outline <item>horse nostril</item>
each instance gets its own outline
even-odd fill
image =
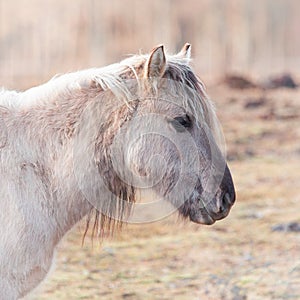
[[[232,197],[227,191],[224,195],[223,200],[223,205],[226,206],[233,204],[234,200],[234,196]]]
[[[231,198],[229,193],[227,191],[220,200],[218,207],[218,209],[217,213],[220,214],[224,213],[224,211],[226,211],[229,207],[231,204]]]
[[[223,205],[219,207],[219,209],[218,213],[221,214],[225,211],[225,206]]]

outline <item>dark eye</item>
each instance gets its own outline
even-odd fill
[[[191,126],[191,120],[189,116],[187,115],[183,116],[175,117],[171,122],[173,126],[177,131],[182,132],[186,129],[183,128],[190,128]]]

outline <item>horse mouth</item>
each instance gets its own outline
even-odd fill
[[[206,225],[211,225],[215,223],[218,219],[212,214],[210,214],[205,206],[201,206],[195,205],[195,202],[191,201],[187,201],[181,208],[180,206],[179,212],[183,217],[188,219],[188,218],[194,223]]]
[[[204,213],[195,213],[191,211],[189,215],[190,220],[195,223],[200,224],[207,225],[211,225],[215,223],[217,221],[213,217],[208,214],[208,212]]]
[[[207,207],[203,206],[203,207],[196,209],[190,209],[188,215],[191,221],[198,224],[211,225],[215,223],[216,221],[224,219],[229,214],[230,210],[231,207],[227,207],[223,209],[217,213],[208,209]]]

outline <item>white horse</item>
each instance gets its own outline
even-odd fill
[[[107,67],[87,70],[55,77],[47,83],[22,92],[1,90],[0,95],[0,255],[0,298],[10,300],[21,298],[37,286],[46,276],[51,266],[55,248],[64,235],[83,217],[88,216],[88,225],[91,218],[91,212],[96,212],[95,225],[100,231],[108,227],[113,231],[113,224],[122,224],[130,215],[131,205],[136,199],[137,192],[145,186],[149,187],[177,208],[180,214],[197,223],[210,224],[227,216],[235,198],[234,187],[228,167],[216,143],[216,117],[212,104],[207,98],[202,84],[194,74],[189,65],[190,57],[190,45],[186,44],[177,55],[166,55],[163,46],[157,46],[149,55],[137,55]],[[161,134],[143,134],[143,129],[152,127]],[[152,160],[158,155],[165,158],[163,169],[160,160]],[[213,135],[209,134],[207,129],[212,129]]]

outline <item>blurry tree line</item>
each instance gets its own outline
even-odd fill
[[[259,1],[247,0],[132,0],[76,0],[72,1],[66,0],[0,0],[0,84],[15,88],[28,86],[43,81],[56,74],[94,66],[102,66],[122,59],[128,54],[150,51],[156,44],[164,43],[171,52],[178,51],[185,42],[190,42],[193,46],[194,67],[201,77],[212,78],[228,72],[240,72],[261,76],[284,71],[299,72],[300,62],[300,41],[299,36],[300,20],[299,16],[300,0],[263,0]]]

